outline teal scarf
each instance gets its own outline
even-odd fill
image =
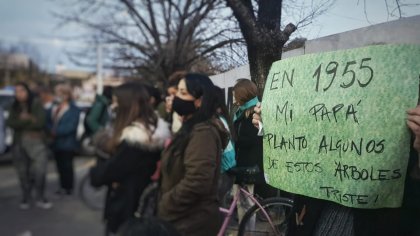
[[[259,103],[258,97],[255,97],[247,102],[241,106],[239,108],[235,113],[234,115],[233,122],[234,122],[243,115],[243,112],[252,107],[257,105],[258,101]]]

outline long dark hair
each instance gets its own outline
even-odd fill
[[[212,118],[217,114],[216,110],[217,110],[216,96],[214,92],[214,86],[212,82],[207,75],[200,74],[194,73],[190,73],[184,78],[188,92],[196,99],[201,98],[201,107],[194,113],[192,117],[183,123],[181,128],[175,136],[173,141],[169,147],[172,155],[168,163],[167,169],[170,170],[171,167],[174,160],[173,155],[176,150],[180,151],[182,157],[189,140],[191,131],[196,124],[209,121]]]
[[[24,88],[27,94],[27,100],[25,101],[28,114],[29,113],[31,113],[32,108],[32,104],[35,96],[34,95],[27,84],[23,82],[18,82],[15,86],[15,87],[20,86]],[[12,109],[17,112],[22,112],[22,110],[23,108],[21,103],[15,98],[15,101],[13,102]]]
[[[114,134],[112,142],[113,146],[113,149],[118,145],[120,137],[123,131],[123,129],[132,124],[132,122],[137,121],[141,122],[145,127],[147,132],[152,135],[156,126],[157,122],[157,116],[154,111],[149,102],[150,97],[147,91],[144,86],[139,83],[134,82],[130,82],[121,85],[113,90],[113,94],[117,97],[118,106],[116,114],[116,118],[114,124]]]

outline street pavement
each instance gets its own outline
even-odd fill
[[[47,196],[54,205],[53,208],[47,210],[38,208],[34,206],[27,210],[23,210],[19,209],[19,204],[21,199],[21,195],[18,181],[16,173],[11,163],[1,163],[0,168],[0,236],[83,236],[88,235],[90,236],[103,235],[102,211],[94,211],[86,207],[79,199],[77,192],[71,196],[60,197],[53,194],[58,188],[58,176],[57,176],[54,162],[50,161],[48,166],[47,185]],[[75,161],[76,173],[76,179],[79,180],[87,171],[93,158],[83,157],[78,157]]]

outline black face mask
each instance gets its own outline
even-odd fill
[[[181,116],[184,116],[192,114],[197,110],[194,104],[194,101],[190,101],[184,100],[176,96],[175,97],[173,101],[172,108],[172,109]]]

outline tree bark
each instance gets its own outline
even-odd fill
[[[249,64],[250,68],[251,80],[257,84],[260,97],[262,96],[266,80],[270,69],[273,62],[281,59],[282,51],[284,45],[288,40],[290,36],[297,28],[292,24],[287,25],[282,31],[280,28],[282,1],[280,0],[271,0],[257,1],[258,7],[258,13],[256,17],[250,0],[227,0],[227,4],[232,10],[238,22],[247,46]]]
[[[271,45],[273,47],[269,48],[262,45],[257,45],[250,43],[252,44],[247,44],[248,52],[248,57],[250,70],[251,80],[256,83],[259,92],[259,96],[262,96],[264,90],[265,82],[269,72],[271,65],[274,61],[280,60],[281,58],[282,47]]]

